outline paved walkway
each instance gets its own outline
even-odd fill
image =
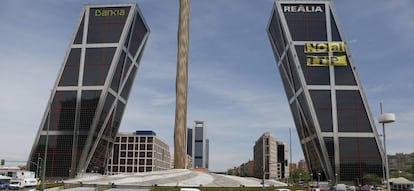
[[[242,186],[247,187],[261,187],[262,180],[254,178],[249,178],[204,172],[193,171],[185,169],[173,169],[169,170],[146,173],[124,174],[108,176],[109,175],[89,174],[85,174],[74,179],[63,181],[66,183],[77,183],[103,185],[108,185],[112,184],[117,185],[144,186],[166,186],[197,187],[201,186],[212,187],[238,187]],[[279,186],[287,185],[283,182],[271,181],[272,185]]]

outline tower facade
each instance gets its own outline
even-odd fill
[[[267,31],[287,97],[309,170],[314,179],[356,182],[366,174],[375,174],[382,178],[383,170],[383,152],[377,131],[353,61],[337,19],[331,0],[315,0],[305,1],[283,0],[275,0]]]
[[[254,177],[262,179],[278,179],[278,166],[277,155],[278,155],[277,151],[277,147],[275,138],[268,132],[266,132],[256,141],[253,149],[254,151]]]
[[[289,152],[287,144],[282,141],[276,141],[277,149],[277,154],[278,172],[278,179],[283,179],[289,177],[289,162],[288,155],[289,157]]]
[[[53,87],[51,94],[29,157],[27,166],[32,170],[38,171],[42,169],[35,165],[39,158],[46,161],[45,177],[73,177],[79,172],[105,172],[106,164],[114,143],[135,77],[143,51],[146,42],[149,34],[149,29],[144,20],[137,4],[111,4],[109,5],[85,5],[82,11],[57,79]]]
[[[161,138],[157,136],[155,132],[151,131],[137,131],[133,133],[118,133],[115,140],[112,154],[108,163],[107,173],[112,174],[129,173],[148,172],[166,170],[170,169],[170,157],[169,146]]]
[[[206,137],[206,125],[205,121],[200,121],[196,120],[198,121],[194,121],[194,126],[191,130],[191,128],[187,129],[187,154],[191,156],[194,168],[209,168],[209,141]]]

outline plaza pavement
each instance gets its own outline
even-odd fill
[[[142,173],[111,175],[89,174],[83,174],[73,179],[63,181],[66,184],[76,184],[80,183],[85,184],[99,185],[132,186],[148,187],[153,186],[168,186],[191,187],[242,187],[240,186],[249,187],[262,187],[262,180],[260,179],[248,177],[242,177],[206,172],[193,171],[186,169],[171,169],[171,170]],[[265,186],[286,186],[286,184],[282,182],[271,180],[265,180]]]

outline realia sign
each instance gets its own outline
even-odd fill
[[[317,5],[311,4],[304,4],[306,5],[300,4],[282,4],[283,12],[288,13],[323,13],[324,11],[324,5],[322,4]]]

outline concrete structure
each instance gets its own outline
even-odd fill
[[[281,141],[276,141],[277,149],[277,159],[278,167],[277,178],[278,180],[283,179],[289,177],[289,150],[287,144]]]
[[[113,184],[114,188],[112,189],[120,190],[125,189],[134,190],[145,189],[145,187],[150,187],[154,185],[160,186],[177,187],[231,187],[240,188],[241,186],[246,187],[262,187],[262,180],[250,177],[246,178],[200,171],[193,171],[185,169],[170,169],[172,170],[150,172],[146,173],[125,174],[121,175],[114,175],[86,174],[75,179],[65,180],[64,184],[73,184],[78,185],[81,181],[85,186],[87,185],[94,186],[98,188],[102,186],[107,189],[109,184]],[[265,180],[265,187],[278,186],[286,186],[285,183],[272,180]],[[80,187],[75,190],[79,190],[86,187]]]
[[[340,27],[332,1],[324,0],[297,1],[292,0],[275,0],[268,26],[268,34],[293,117],[308,167],[313,179],[355,182],[362,179],[365,173],[375,174],[382,178],[383,172],[383,151],[377,130],[359,79],[354,62],[346,45],[346,41]]]
[[[278,175],[277,166],[277,148],[275,139],[270,133],[266,132],[255,142],[254,149],[254,177],[262,179],[262,178],[267,179],[277,179],[277,173]]]
[[[85,5],[81,13],[56,81],[52,89],[50,97],[31,151],[29,155],[27,166],[30,171],[41,171],[36,165],[39,159],[46,160],[45,177],[73,177],[79,172],[97,172],[104,173],[109,155],[123,115],[138,68],[145,44],[148,38],[149,30],[136,4],[109,4],[105,5]]]
[[[207,168],[208,170],[209,164],[209,142],[207,138],[206,137],[206,123],[207,122],[203,121],[195,120],[193,128],[188,128],[187,131],[187,154],[191,156],[192,158],[193,168]]]
[[[110,157],[107,168],[107,173],[112,174],[127,173],[148,172],[164,170],[170,169],[170,157],[169,147],[163,140],[156,136],[156,133],[152,131],[137,131],[133,133],[118,133],[114,143],[113,151]]]

